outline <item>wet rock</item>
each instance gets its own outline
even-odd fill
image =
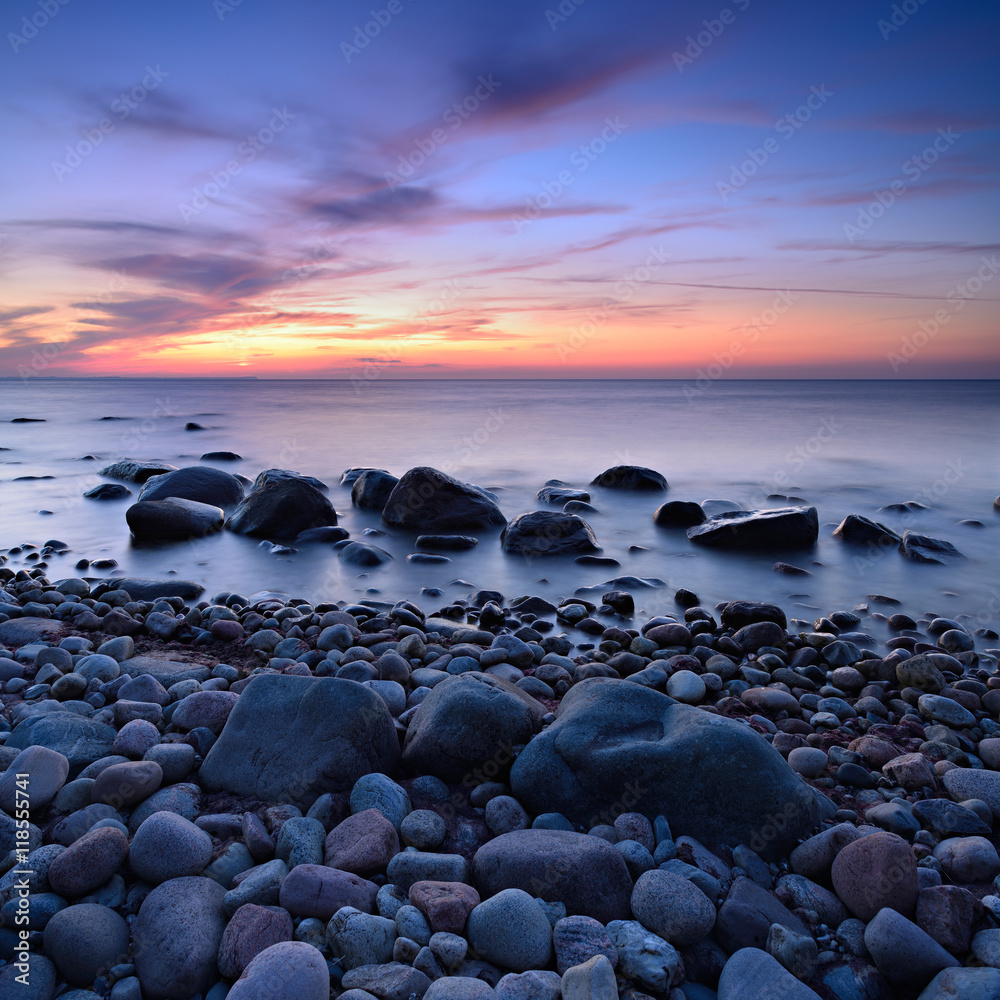
[[[352,503],[359,508],[381,512],[384,508],[393,490],[399,481],[398,478],[381,469],[371,469],[361,473],[351,486]]]
[[[577,515],[551,511],[537,511],[518,515],[507,524],[501,535],[501,543],[504,553],[538,557],[542,556],[592,553],[601,551],[592,529],[587,522]]]
[[[667,481],[663,475],[651,469],[643,467],[630,465],[621,465],[607,469],[592,480],[590,485],[599,486],[606,488],[642,491],[662,491],[668,488]]]
[[[164,462],[149,461],[145,462],[125,459],[114,463],[100,470],[100,474],[106,477],[138,483],[144,483],[152,477],[176,471],[176,467]]]
[[[142,880],[152,885],[158,885],[169,880],[201,873],[212,857],[212,838],[193,823],[176,813],[162,811],[153,814],[139,825],[133,838],[129,854],[130,867]]]
[[[492,495],[477,487],[460,481],[438,470],[428,467],[418,467],[408,470],[395,486],[386,503],[382,518],[386,525],[422,533],[479,530],[504,526],[506,520]]]
[[[916,859],[905,840],[893,833],[879,832],[855,841],[845,846],[834,859],[831,874],[834,888],[840,898],[854,914],[863,920],[870,921],[882,908],[889,907],[904,915],[912,915],[919,895]]]
[[[781,966],[779,962],[764,951],[754,948],[744,948],[734,953],[726,963],[719,980],[718,1000],[819,1000],[818,995]]]
[[[906,530],[903,534],[899,547],[902,554],[911,561],[947,564],[951,559],[961,558],[962,554],[950,543],[944,540]]]
[[[139,494],[139,502],[164,501],[170,498],[192,501],[217,508],[222,508],[238,504],[244,497],[244,488],[237,478],[223,471],[204,466],[182,468],[154,477],[146,482]]]
[[[653,517],[654,524],[664,527],[686,528],[701,524],[706,520],[706,516],[700,504],[687,501],[668,501],[656,510]]]
[[[183,499],[171,498],[160,501],[145,501],[134,504],[126,510],[126,520],[133,537],[140,542],[174,541],[205,536],[221,529],[225,515],[220,507]]]
[[[839,538],[845,542],[858,545],[872,545],[890,547],[898,544],[901,540],[898,534],[882,524],[859,514],[852,513],[845,518],[833,532],[833,536]]]
[[[304,480],[295,478],[270,482],[257,488],[241,501],[226,523],[226,527],[237,533],[270,539],[289,540],[308,529],[336,525],[337,516],[330,502],[320,490]]]
[[[753,549],[757,548],[780,549],[808,547],[816,542],[818,535],[818,513],[816,507],[791,507],[754,511],[735,511],[719,515],[687,530],[688,537],[694,542],[714,547],[734,549]]]
[[[83,493],[84,498],[103,500],[117,500],[132,495],[131,490],[121,484],[103,483]]]

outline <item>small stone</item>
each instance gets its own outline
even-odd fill
[[[614,969],[606,956],[602,954],[591,958],[586,962],[568,969],[563,974],[561,984],[562,1000],[618,1000],[619,996]]]
[[[864,920],[871,920],[886,906],[902,914],[913,914],[919,893],[916,860],[905,840],[895,834],[879,832],[857,840],[844,847],[834,860],[831,873],[834,888],[838,895],[855,915]]]
[[[613,920],[607,926],[607,931],[618,952],[618,971],[623,975],[654,991],[664,993],[669,989],[677,970],[679,958],[675,949],[668,943],[642,926],[639,922],[628,920]]]
[[[294,940],[274,944],[257,954],[244,969],[243,974],[228,993],[229,1000],[328,1000],[330,993],[330,973],[322,953],[308,944]]]
[[[405,844],[415,847],[419,850],[432,851],[438,847],[444,842],[447,831],[444,820],[436,813],[430,810],[418,809],[408,814],[400,824],[400,835]]]
[[[264,907],[253,904],[247,904],[238,908],[224,931],[219,949],[218,962],[220,974],[227,979],[237,979],[255,956],[274,944],[292,940],[293,928],[291,917],[283,908],[271,906]]]
[[[951,838],[941,841],[934,849],[933,855],[941,864],[944,870],[953,881],[961,883],[980,883],[992,881],[1000,872],[1000,858],[994,845],[984,837],[971,837]]]
[[[559,973],[563,974],[572,967],[581,965],[598,955],[604,955],[614,968],[618,962],[618,953],[604,925],[590,917],[582,916],[569,916],[558,920],[553,927],[552,940],[556,958],[556,966]]]
[[[468,918],[467,936],[471,946],[486,960],[517,972],[545,967],[551,954],[552,930],[547,918],[532,896],[520,889],[513,888],[501,891],[473,909]]]
[[[88,903],[81,903],[59,911],[49,920],[44,933],[44,950],[63,977],[74,986],[90,986],[98,975],[115,965],[128,961],[129,943],[129,929],[124,919],[111,908]],[[14,997],[22,995],[15,989],[9,995]]]
[[[685,878],[667,871],[658,869],[644,873],[636,883],[630,900],[634,916],[648,929],[677,947],[695,944],[709,934],[716,921],[715,907],[703,892]]]
[[[828,762],[827,754],[821,748],[807,747],[795,747],[788,755],[787,759],[790,766],[798,773],[809,779],[814,779],[820,777],[826,769]]]
[[[158,885],[171,879],[201,874],[212,857],[212,841],[209,835],[187,819],[175,813],[160,810],[141,823],[134,835],[129,853],[131,868],[140,878],[152,885]]]
[[[391,960],[396,933],[394,921],[367,913],[363,913],[351,906],[343,906],[332,916],[327,929],[327,943],[334,955],[338,956],[344,969],[352,969],[366,965],[387,963]]]
[[[409,889],[409,902],[416,907],[425,915],[433,932],[448,932],[458,935],[463,935],[469,914],[480,902],[480,896],[472,886],[463,883],[426,880],[415,882]]]
[[[914,991],[922,989],[936,974],[946,968],[959,966],[958,962],[923,930],[895,910],[887,907],[880,910],[869,922],[864,935],[865,943],[879,971],[898,989]]]
[[[82,896],[104,884],[120,867],[129,851],[128,838],[121,830],[112,828],[101,828],[85,834],[74,842],[51,863],[48,872],[49,885],[58,894],[70,898]]]
[[[300,865],[290,871],[280,886],[280,905],[296,916],[315,917],[328,920],[343,907],[371,913],[374,908],[377,886],[355,874],[323,866],[311,865]]]

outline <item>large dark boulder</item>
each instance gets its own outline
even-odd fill
[[[564,555],[588,554],[602,551],[589,524],[578,515],[552,511],[537,511],[518,515],[507,524],[501,535],[501,544],[504,552],[529,556]]]
[[[889,546],[898,544],[901,538],[898,534],[882,524],[859,514],[853,513],[846,516],[833,532],[833,536],[851,544],[876,545]]]
[[[692,501],[668,501],[657,509],[652,519],[656,525],[663,527],[670,527],[685,528],[701,524],[706,520],[706,516],[700,504]]]
[[[319,490],[328,490],[327,484],[317,478],[289,470],[277,469],[268,469],[258,474],[251,486],[251,490],[257,490],[263,487],[293,480],[305,482]]]
[[[687,535],[694,542],[713,547],[735,549],[780,549],[808,547],[816,542],[818,535],[818,513],[816,507],[789,507],[754,511],[733,511],[720,514],[688,529]]]
[[[338,549],[338,559],[347,564],[368,567],[381,565],[392,560],[393,556],[385,550],[369,543],[354,541],[350,541]]]
[[[167,500],[141,501],[131,506],[126,512],[126,520],[133,537],[138,541],[173,541],[205,536],[221,529],[224,521],[224,512],[220,507],[187,499],[171,497]]]
[[[506,521],[492,494],[476,486],[462,482],[445,473],[430,467],[417,467],[407,471],[392,490],[384,508],[382,518],[386,525],[416,532],[447,532],[486,529],[505,526]]]
[[[750,728],[677,702],[650,688],[616,679],[592,677],[577,684],[563,698],[556,721],[525,748],[511,770],[513,795],[532,813],[557,811],[586,827],[610,821],[621,811],[639,811],[651,819],[663,813],[675,835],[690,835],[710,847],[743,843],[770,859],[790,849],[817,825],[817,807],[811,791],[766,740]]]
[[[564,830],[529,829],[506,833],[491,840],[478,850],[473,859],[473,870],[476,887],[484,899],[508,888],[518,888],[547,901],[565,903],[568,915],[587,915],[603,923],[631,917],[630,902],[633,886],[623,855],[608,842],[601,838]]]
[[[140,578],[117,577],[111,578],[94,589],[92,596],[96,597],[112,589],[121,589],[127,591],[134,601],[154,600],[159,597],[177,596],[186,600],[198,598],[204,592],[204,586],[193,581],[178,579],[159,580]]]
[[[783,610],[776,605],[760,602],[738,600],[729,602],[722,608],[720,616],[722,624],[728,628],[739,629],[747,625],[759,622],[774,622],[783,628],[787,628],[787,619]]]
[[[245,688],[199,772],[202,785],[207,791],[219,791],[308,807],[323,793],[349,791],[360,776],[374,772],[392,773],[398,764],[399,748],[392,718],[383,700],[372,690],[352,680],[328,677],[316,678],[292,675],[260,674]]]
[[[227,507],[239,503],[244,497],[244,487],[236,477],[224,471],[204,466],[182,468],[154,477],[146,482],[139,494],[139,501],[161,501],[170,498],[180,498],[220,507]]]
[[[962,554],[949,542],[935,537],[916,533],[910,530],[905,530],[899,545],[900,552],[907,558],[913,561],[944,564],[956,558],[962,558]]]
[[[5,746],[19,750],[35,745],[46,747],[66,757],[70,765],[70,776],[74,777],[89,764],[111,753],[111,749],[117,733],[113,727],[90,719],[72,712],[56,712],[50,714],[31,716],[18,723],[6,741]]]
[[[107,466],[100,470],[100,474],[109,478],[144,484],[150,478],[171,472],[177,471],[175,466],[164,462],[156,461],[137,461],[124,459]]]
[[[477,783],[489,780],[506,771],[513,758],[512,746],[526,744],[540,728],[544,710],[536,700],[511,683],[493,675],[470,671],[439,682],[420,704],[409,725],[403,751],[403,763],[416,774],[430,774],[451,782],[457,782],[481,770]]]
[[[226,527],[235,532],[252,536],[282,539],[292,539],[307,528],[337,525],[337,515],[331,503],[319,489],[302,479],[292,478],[266,483],[254,489],[239,505],[226,523]]]
[[[620,465],[606,470],[592,480],[590,485],[600,486],[608,488],[649,491],[662,491],[668,488],[667,481],[663,475],[649,468],[629,465]]]
[[[371,469],[362,473],[353,482],[351,492],[353,504],[359,508],[381,512],[384,508],[391,494],[400,479],[381,469]]]

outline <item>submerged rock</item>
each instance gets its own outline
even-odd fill
[[[551,511],[537,511],[517,515],[506,526],[501,535],[501,546],[506,553],[530,556],[585,554],[602,551],[589,524],[577,515]]]
[[[714,547],[736,549],[771,548],[797,548],[814,545],[818,536],[818,513],[816,507],[790,507],[753,511],[736,511],[720,514],[699,525],[689,528],[686,534],[693,542]]]
[[[662,491],[667,489],[668,485],[664,476],[654,470],[644,467],[628,465],[620,465],[606,470],[592,480],[590,485],[601,486],[607,488],[647,491]]]
[[[900,543],[900,537],[897,533],[880,523],[859,514],[852,513],[845,517],[833,532],[833,536],[852,544],[877,545],[891,546]]]
[[[318,488],[299,478],[286,478],[271,482],[266,481],[251,492],[237,507],[226,523],[226,527],[235,532],[252,536],[292,540],[305,529],[336,525],[337,515],[331,503]]]
[[[353,504],[359,508],[381,512],[384,508],[399,479],[382,469],[371,469],[363,472],[353,482],[351,492]]]
[[[220,507],[187,499],[171,497],[165,500],[141,501],[132,505],[126,512],[126,520],[133,537],[138,541],[174,541],[205,536],[222,529],[225,515]]]
[[[907,558],[913,561],[944,564],[953,559],[962,557],[961,553],[950,543],[944,540],[906,530],[899,544],[900,551]]]
[[[177,467],[164,462],[154,461],[145,462],[125,459],[114,463],[100,470],[100,474],[109,478],[119,479],[137,483],[144,483],[152,477],[175,471],[177,471]]]
[[[492,494],[476,486],[462,482],[436,469],[429,467],[416,467],[407,471],[395,486],[387,499],[382,518],[385,525],[418,532],[444,532],[485,529],[504,526],[507,522]]]
[[[244,498],[244,490],[240,481],[228,473],[210,467],[196,466],[178,469],[147,481],[140,492],[139,501],[161,501],[171,498],[178,498],[218,507],[227,507],[238,503]]]

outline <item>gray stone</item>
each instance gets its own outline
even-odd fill
[[[132,870],[145,882],[155,885],[180,877],[197,875],[202,872],[212,856],[212,841],[210,836],[187,819],[173,812],[160,811],[154,814],[140,824],[133,838],[129,852],[129,859]]]
[[[174,660],[155,655],[142,655],[133,657],[121,662],[120,667],[122,672],[135,677],[148,674],[166,689],[179,682],[188,680],[201,681],[209,680],[210,668],[199,664]]]
[[[348,791],[364,773],[393,771],[398,761],[398,741],[391,716],[382,700],[374,692],[353,681],[331,677],[313,678],[289,675],[265,674],[257,676],[245,689],[199,771],[202,784],[209,792],[222,790],[270,801],[292,802],[307,807],[322,793]]]
[[[19,753],[0,777],[0,808],[11,815],[26,805],[32,812],[42,809],[52,801],[64,785],[69,773],[70,763],[63,754],[42,746],[30,746]],[[19,778],[23,774],[28,778]]]
[[[268,482],[256,488],[240,502],[226,523],[228,529],[237,533],[270,539],[290,540],[303,531],[312,528],[337,525],[337,515],[328,498],[313,485],[301,479],[295,478]]]
[[[943,969],[960,966],[959,962],[919,927],[893,909],[883,908],[867,925],[864,936],[865,944],[879,970],[894,987],[903,990],[918,991]]]
[[[126,510],[126,521],[133,536],[138,542],[179,541],[205,536],[222,529],[225,514],[221,507],[180,498],[171,497],[163,500],[138,502]]]
[[[159,501],[176,498],[221,508],[238,504],[244,497],[244,489],[239,479],[228,473],[206,466],[181,468],[147,480],[139,494],[139,500],[144,502]]]
[[[60,712],[54,714],[29,717],[16,726],[6,741],[5,746],[23,750],[32,745],[43,746],[62,755],[69,763],[69,776],[76,777],[83,768],[110,753],[116,734],[115,728],[74,713]]]
[[[156,461],[142,461],[123,459],[104,467],[100,471],[100,475],[110,478],[118,479],[138,483],[144,483],[152,477],[175,471],[176,467],[164,462]]]
[[[402,758],[407,767],[420,774],[430,774],[448,781],[460,782],[480,769],[488,778],[504,771],[513,758],[512,747],[517,744],[526,744],[540,728],[544,710],[538,702],[509,682],[488,674],[468,673],[450,677],[438,684],[420,704],[408,727]]]
[[[551,953],[552,929],[545,914],[531,895],[516,887],[503,890],[475,907],[469,916],[466,933],[470,944],[483,959],[516,972],[542,968],[548,964]]]
[[[626,920],[614,920],[607,925],[607,931],[619,953],[618,971],[623,975],[654,991],[665,993],[669,990],[677,970],[679,957],[675,949],[668,943],[642,926],[638,921]]]
[[[979,799],[985,802],[993,812],[994,820],[1000,819],[1000,772],[967,768],[955,768],[946,772],[943,778],[945,789],[954,801],[960,803],[970,799]],[[7,745],[11,745],[11,741],[7,740]]]
[[[606,956],[612,966],[617,965],[618,953],[603,924],[593,918],[579,915],[562,917],[555,922],[552,935],[553,946],[555,953],[557,970],[561,975],[574,966],[581,965],[598,955]]]
[[[396,929],[394,921],[367,913],[350,906],[344,906],[334,913],[327,928],[327,943],[333,955],[339,958],[344,969],[353,969],[364,965],[385,964],[392,960],[393,944],[396,938]]]
[[[718,992],[718,1000],[819,1000],[818,994],[799,981],[780,965],[778,961],[765,952],[756,948],[745,948],[735,952],[727,961],[720,977]]]
[[[570,820],[591,827],[600,823],[604,814],[619,803],[650,818],[664,814],[675,834],[692,834],[708,846],[743,843],[767,859],[788,851],[818,824],[817,805],[812,793],[767,741],[747,727],[675,702],[657,691],[625,681],[607,678],[592,678],[576,684],[563,698],[557,720],[529,743],[512,768],[511,783],[515,797],[532,813],[559,811]],[[691,759],[699,760],[697,769],[688,766]],[[707,782],[714,793],[704,795]]]
[[[495,992],[490,985],[482,980],[465,976],[443,977],[433,982],[424,995],[423,1000],[488,1000],[495,997]]]
[[[561,995],[565,1000],[559,975],[550,971],[534,970],[523,973],[510,973],[502,977],[494,989],[494,997],[498,1000],[560,1000]],[[612,1000],[618,1000],[616,991]],[[593,1000],[599,1000],[596,995]]]
[[[281,886],[289,874],[287,866],[281,861],[276,859],[251,869],[238,885],[226,892],[223,902],[224,914],[230,918],[240,906],[251,903],[263,906],[270,906],[279,904]]]
[[[328,1000],[330,993],[330,979],[329,970],[321,952],[305,942],[287,941],[274,944],[259,953],[252,959],[228,994],[228,1000]]]
[[[960,558],[962,554],[949,542],[930,536],[919,534],[908,529],[903,532],[899,547],[900,551],[904,556],[912,561],[933,563],[947,563],[953,559]]]
[[[409,797],[404,789],[386,775],[381,773],[371,773],[358,778],[351,790],[350,803],[352,814],[356,814],[372,808],[378,810],[391,822],[398,833],[404,818],[411,812],[412,806]]]
[[[920,995],[918,1000],[1000,1000],[1000,970],[989,968],[950,968],[942,971],[932,980]]]
[[[11,962],[0,968],[0,996],[16,998],[14,1000],[52,1000],[56,988],[57,972],[52,962],[43,955],[29,951],[26,963]]]
[[[44,932],[44,946],[46,954],[53,962],[61,975],[71,984],[77,986],[90,986],[99,974],[106,973],[112,966],[128,961],[129,943],[129,927],[120,915],[108,907],[86,903],[81,903],[59,911],[49,921]]]
[[[659,491],[666,490],[668,485],[664,476],[658,472],[649,468],[632,465],[620,465],[605,470],[591,481],[590,485],[599,486],[606,488],[640,491]]]
[[[107,827],[90,831],[82,836],[51,862],[48,872],[48,880],[53,891],[70,898],[82,896],[104,884],[120,867],[129,851],[128,836],[119,829]]]
[[[614,970],[607,957],[602,954],[593,956],[588,961],[564,971],[561,982],[561,1000],[618,1000],[619,995]],[[560,994],[552,994],[556,999]]]
[[[218,979],[217,956],[226,921],[223,905],[224,889],[211,879],[194,877],[172,879],[153,889],[143,901],[133,928],[134,964],[146,1000],[168,1000],[179,996],[188,997],[207,992]]]
[[[715,923],[716,917],[715,907],[702,891],[685,878],[667,871],[656,869],[645,873],[636,882],[631,899],[633,915],[648,929],[676,946],[694,945],[708,935]]]
[[[476,886],[484,898],[513,887],[548,901],[564,903],[568,914],[588,915],[603,923],[631,916],[630,902],[633,886],[624,860],[611,844],[599,838],[562,830],[529,829],[508,833],[495,838],[481,847],[473,859]]]

